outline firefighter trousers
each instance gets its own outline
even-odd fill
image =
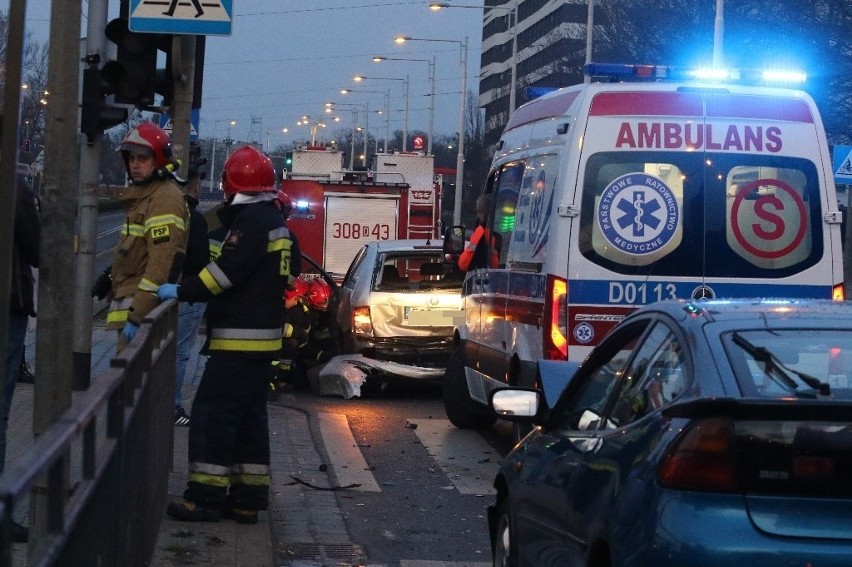
[[[209,357],[192,405],[188,442],[189,480],[183,499],[208,508],[217,509],[228,507],[254,511],[266,509],[268,503],[270,454],[267,404],[267,392],[273,376],[272,358],[254,358],[241,354],[214,352]]]

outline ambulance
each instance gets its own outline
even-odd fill
[[[523,105],[513,113],[498,143],[484,191],[496,201],[490,228],[501,237],[499,268],[469,271],[464,282],[464,322],[456,331],[457,346],[445,372],[444,399],[448,419],[458,427],[484,427],[495,421],[485,404],[494,387],[535,385],[539,359],[581,361],[615,324],[637,307],[661,300],[687,298],[844,298],[841,240],[841,220],[824,128],[813,99],[800,90],[767,86],[768,76],[732,71],[727,79],[665,66],[588,64],[588,83],[557,90]]]

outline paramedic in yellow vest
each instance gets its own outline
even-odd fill
[[[156,293],[161,283],[178,282],[183,266],[187,241],[188,211],[184,195],[172,175],[175,168],[168,134],[153,123],[146,122],[129,131],[123,140],[119,149],[123,157],[130,183],[120,197],[125,205],[126,211],[112,265],[112,298],[107,318],[108,328],[118,330],[118,348],[119,352],[133,339],[144,317],[159,304]]]
[[[269,158],[249,145],[236,150],[226,161],[222,176],[225,205],[218,214],[227,232],[222,241],[221,253],[195,276],[184,279],[180,285],[165,284],[158,289],[160,300],[201,301],[208,303],[205,314],[207,339],[202,352],[209,357],[192,405],[188,441],[189,478],[182,502],[172,502],[167,509],[169,516],[184,521],[219,521],[223,516],[245,524],[257,523],[258,511],[268,509],[270,451],[267,406],[267,392],[274,375],[273,361],[280,358],[285,311],[280,303],[291,271],[291,240],[276,202],[274,169]]]

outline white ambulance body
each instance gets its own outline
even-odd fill
[[[581,361],[616,323],[638,306],[665,299],[711,297],[843,298],[840,221],[830,159],[821,118],[811,97],[797,90],[727,84],[644,82],[596,82],[560,89],[517,108],[500,140],[484,192],[493,195],[496,205],[491,229],[502,236],[500,267],[468,273],[465,282],[465,324],[458,329],[459,346],[445,376],[445,404],[449,419],[459,427],[479,427],[494,421],[484,406],[489,391],[498,386],[534,384],[538,359]]]

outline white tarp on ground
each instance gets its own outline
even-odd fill
[[[413,366],[372,359],[356,354],[350,354],[333,357],[328,363],[309,372],[309,378],[312,391],[318,395],[339,395],[346,399],[361,395],[361,388],[368,376],[381,374],[395,376],[410,379],[440,379],[444,373],[444,369]]]

